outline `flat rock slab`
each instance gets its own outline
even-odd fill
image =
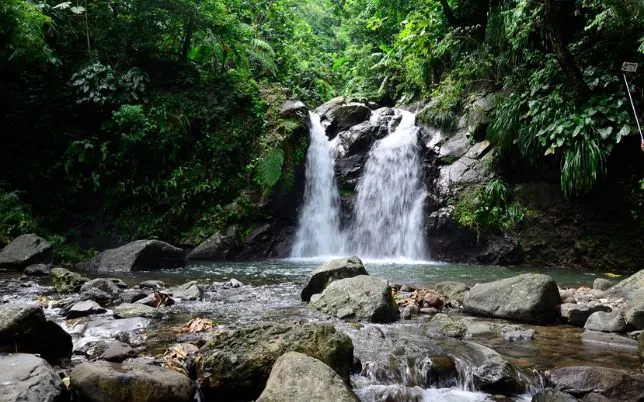
[[[114,318],[131,318],[135,317],[154,318],[160,318],[162,315],[160,311],[153,307],[148,306],[144,304],[138,304],[124,303],[113,308]]]
[[[92,402],[184,402],[193,401],[194,389],[191,381],[187,376],[172,370],[144,363],[136,362],[118,364],[102,361],[83,363],[75,367],[70,374],[73,394],[77,400]]]
[[[586,330],[582,335],[581,339],[584,343],[601,345],[613,349],[637,351],[638,346],[636,340],[623,336],[612,333],[600,332],[598,331]]]
[[[331,282],[360,275],[369,275],[362,262],[359,258],[354,256],[349,258],[335,259],[331,260],[314,270],[307,284],[301,293],[301,299],[307,303],[313,294],[321,293]]]
[[[53,246],[46,240],[32,233],[19,236],[6,246],[0,253],[0,268],[12,270],[21,270],[30,265],[37,264],[51,264],[53,257]]]
[[[53,402],[59,400],[63,390],[63,383],[58,375],[46,361],[36,356],[29,354],[15,353],[17,354],[0,354],[0,402]]]
[[[576,366],[556,369],[552,370],[550,374],[550,379],[557,389],[573,395],[579,398],[591,393],[599,393],[613,402],[629,402],[642,400],[644,397],[644,375],[621,370],[599,367]]]
[[[81,301],[74,304],[69,311],[66,318],[70,319],[82,317],[95,314],[99,314],[103,313],[107,310],[103,308],[96,302],[89,300]]]

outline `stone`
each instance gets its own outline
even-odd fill
[[[148,306],[143,304],[134,304],[124,303],[114,308],[114,318],[130,318],[134,317],[155,318],[160,318],[162,314],[160,311],[153,307]]]
[[[142,289],[151,289],[156,290],[164,288],[164,282],[160,280],[147,280],[140,283],[139,286]]]
[[[32,233],[19,236],[6,246],[0,252],[0,269],[17,270],[22,270],[30,265],[37,264],[51,264],[53,257],[53,247],[50,242]]]
[[[62,358],[70,358],[72,351],[72,337],[56,323],[45,318],[42,308],[34,305],[22,304],[11,304],[0,304],[0,352],[13,352],[36,353],[49,362],[55,363]]]
[[[332,108],[322,115],[323,120],[330,122],[326,130],[329,137],[332,138],[339,132],[344,131],[352,127],[369,119],[371,111],[366,105],[356,102],[352,102],[339,105]]]
[[[194,387],[190,379],[183,374],[169,369],[139,362],[112,363],[104,361],[98,361],[90,363],[83,363],[77,366],[71,371],[70,378],[72,386],[72,390],[75,400],[94,402],[188,402],[193,400]]]
[[[599,393],[591,392],[583,397],[582,402],[611,402],[609,399]]]
[[[23,272],[25,275],[34,276],[47,276],[49,275],[52,268],[52,264],[34,264],[26,267]]]
[[[101,356],[102,359],[111,362],[115,362],[119,363],[129,358],[136,357],[137,355],[136,351],[127,344],[119,341],[111,341],[107,346]]]
[[[55,402],[60,400],[64,387],[60,377],[45,360],[30,354],[17,353],[13,354],[0,354],[0,366],[2,369],[0,376],[0,402]]]
[[[78,269],[94,272],[119,272],[142,271],[149,271],[178,268],[185,266],[184,251],[167,243],[155,240],[138,240],[114,249],[105,250],[87,262],[81,263],[77,265]]]
[[[634,299],[644,291],[644,269],[643,269],[616,284],[607,290],[605,294],[615,297],[621,297],[627,300]]]
[[[608,290],[613,284],[610,280],[603,278],[596,278],[593,282],[593,289],[604,291]]]
[[[315,113],[319,114],[320,115],[325,115],[331,110],[338,107],[346,102],[347,98],[343,96],[339,96],[331,99],[323,104],[319,106],[315,109]]]
[[[256,402],[296,402],[307,401],[330,402],[359,402],[360,400],[336,373],[329,367],[319,360],[298,352],[288,352],[277,359],[272,369],[264,390]]]
[[[145,305],[151,307],[157,308],[159,306],[170,306],[175,304],[175,300],[171,297],[169,291],[160,291],[155,293],[148,295],[143,298],[137,300],[134,304],[140,305]]]
[[[86,301],[81,301],[74,304],[68,312],[66,318],[70,319],[82,317],[94,314],[100,314],[105,312],[106,310],[97,303],[93,301],[88,300]]]
[[[169,289],[172,294],[173,298],[177,298],[183,300],[192,301],[201,300],[203,297],[203,292],[199,285],[197,281],[191,281],[184,284]]]
[[[120,294],[119,296],[124,303],[134,303],[138,301],[147,297],[148,293],[144,291],[136,289],[128,289]]]
[[[606,312],[611,311],[610,307],[602,305],[593,305],[585,303],[563,303],[560,307],[560,313],[563,320],[573,326],[582,327],[584,326],[589,316],[595,312],[600,311]]]
[[[644,329],[644,302],[639,302],[627,308],[624,315],[625,320],[629,327],[638,330]]]
[[[291,351],[302,353],[315,358],[330,366],[344,381],[348,382],[350,369],[353,363],[353,345],[349,336],[337,331],[331,324],[309,323],[298,325],[290,325],[267,323],[236,330],[213,333],[212,339],[201,348],[198,367],[199,381],[206,400],[255,400],[262,392],[268,379],[273,365],[281,355]]]
[[[510,342],[525,341],[529,341],[534,340],[535,330],[531,329],[526,329],[515,327],[509,326],[505,326],[500,329],[499,334],[503,339]]]
[[[519,371],[502,357],[499,353],[490,348],[473,342],[464,342],[468,359],[473,363],[473,367],[472,374],[475,386],[482,391],[490,393],[511,394],[518,394],[524,391],[524,385],[519,375]]]
[[[242,283],[242,282],[234,278],[233,278],[228,281],[224,283],[223,287],[226,288],[239,288],[244,285]]]
[[[605,332],[626,332],[626,323],[621,313],[617,312],[609,312],[599,311],[590,315],[584,326],[584,329]]]
[[[638,342],[638,356],[640,360],[640,364],[641,362],[644,366],[644,332],[639,335],[637,340]]]
[[[428,325],[427,332],[427,336],[432,337],[440,337],[463,338],[467,329],[466,325],[461,321],[453,318],[446,314],[442,313],[438,313],[432,317]]]
[[[280,116],[285,118],[297,116],[302,116],[308,114],[308,109],[304,103],[298,100],[286,100],[283,104],[280,110]]]
[[[54,287],[58,293],[69,293],[78,291],[85,282],[89,281],[89,279],[78,273],[67,270],[68,269],[57,267],[59,268],[53,268],[50,273],[50,277],[53,283]]]
[[[310,300],[309,307],[327,314],[344,318],[351,318],[359,320],[365,320],[376,323],[386,323],[396,321],[399,317],[399,310],[393,298],[391,289],[385,281],[368,275],[360,275],[351,278],[341,279],[330,283],[321,294],[314,295]]]
[[[592,392],[601,394],[613,402],[641,401],[644,397],[644,375],[623,370],[600,367],[577,366],[554,369],[550,371],[550,380],[557,390],[567,392],[577,397],[581,397]]]
[[[349,258],[334,259],[327,262],[313,271],[311,277],[301,293],[301,299],[306,302],[310,301],[312,295],[320,293],[332,282],[336,280],[354,277],[360,275],[368,275],[361,260],[354,256]]]
[[[553,389],[547,388],[538,392],[532,397],[531,402],[578,402],[578,399],[569,394]]]
[[[376,141],[380,127],[371,125],[369,121],[365,121],[350,128],[346,131],[342,131],[338,135],[340,141],[339,145],[342,147],[340,154],[343,158],[352,156],[365,154],[371,148],[372,144]]]
[[[455,301],[461,304],[469,288],[465,283],[452,281],[448,281],[444,282],[441,282],[436,285],[436,290],[448,301]]]
[[[91,289],[98,289],[107,293],[114,298],[118,297],[122,291],[120,287],[110,278],[97,278],[88,281],[83,284],[80,289],[81,293],[89,291]]]
[[[408,305],[403,309],[402,316],[403,319],[411,319],[413,315],[418,315],[419,313],[419,309],[417,306],[413,305]]]
[[[106,306],[116,300],[114,296],[104,291],[97,288],[90,288],[89,290],[85,291],[80,294],[80,301],[86,301],[86,300],[95,302],[102,306]]]
[[[583,343],[598,344],[613,349],[635,351],[637,350],[637,341],[628,337],[619,335],[614,333],[610,333],[590,330],[586,330],[582,335],[581,339]]]
[[[512,320],[539,323],[547,323],[555,321],[559,315],[557,307],[560,303],[560,298],[557,286],[553,279],[547,275],[537,274],[524,274],[518,276],[488,283],[478,284],[472,288],[463,300],[463,308],[466,313],[477,315],[490,316]]]
[[[235,230],[233,226],[225,232],[219,232],[210,237],[193,249],[187,256],[187,260],[208,260],[212,261],[217,260],[227,259],[236,244],[235,237]]]

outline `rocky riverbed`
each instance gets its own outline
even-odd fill
[[[641,314],[644,270],[622,281],[597,279],[588,286],[565,287],[543,273],[507,275],[511,277],[475,285],[474,280],[394,283],[396,272],[352,258],[329,262],[316,269],[297,269],[298,263],[267,262],[243,265],[220,265],[218,271],[190,266],[177,271],[113,272],[72,271],[43,264],[0,274],[0,366],[8,368],[0,373],[0,401],[57,401],[64,400],[111,401],[253,400],[272,401],[326,400],[399,401],[586,400],[633,401],[644,397],[644,385],[636,339],[642,327]]]

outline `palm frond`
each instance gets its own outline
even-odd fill
[[[266,153],[260,162],[259,167],[260,179],[262,184],[269,188],[274,186],[280,179],[282,172],[282,168],[284,161],[284,152],[280,149],[272,149]]]

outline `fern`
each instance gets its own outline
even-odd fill
[[[273,149],[267,152],[259,163],[259,170],[260,180],[263,185],[269,188],[273,187],[279,180],[282,174],[282,167],[284,163],[284,152],[280,149]]]
[[[500,105],[496,108],[493,114],[492,119],[487,131],[486,138],[495,146],[499,148],[502,152],[510,149],[514,143],[521,123],[520,120],[522,102],[520,98],[513,94]]]
[[[564,152],[561,173],[561,184],[564,194],[568,197],[575,195],[582,195],[587,193],[591,190],[597,179],[605,173],[605,155],[599,145],[598,141],[594,139],[582,139],[574,143],[572,147]]]
[[[277,129],[282,131],[287,134],[290,134],[298,128],[300,127],[300,123],[296,121],[292,120],[281,120],[277,126]]]

